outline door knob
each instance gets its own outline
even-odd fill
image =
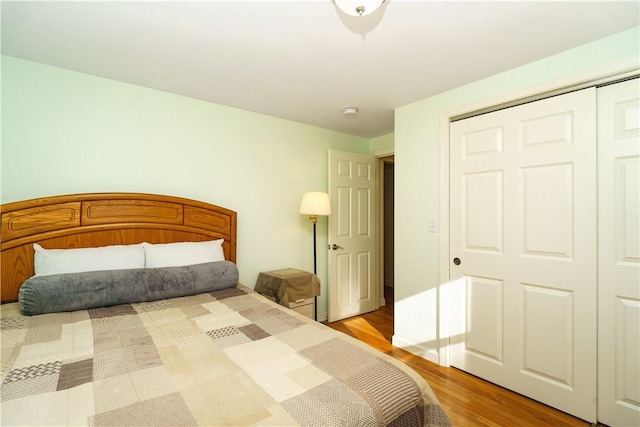
[[[456,258],[453,259],[453,263],[456,265],[460,265],[461,264],[461,260],[460,259],[456,257]]]
[[[331,249],[335,250],[339,249],[343,249],[344,248],[335,244],[334,243],[331,247]]]

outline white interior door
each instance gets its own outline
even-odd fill
[[[362,154],[329,150],[329,192],[333,214],[329,218],[329,276],[328,291],[329,295],[328,320],[332,322],[371,311],[377,309],[377,277],[378,265],[376,232],[377,228],[376,189],[376,158]]]
[[[639,200],[640,182],[640,80],[636,79],[598,89],[598,135],[599,253],[598,258],[599,289],[598,410],[598,421],[611,426],[640,426],[640,204]]]
[[[596,419],[596,188],[596,163],[595,88],[579,91],[451,123],[450,134],[450,243],[453,315],[451,319],[452,365],[495,383],[589,421]]]

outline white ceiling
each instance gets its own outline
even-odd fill
[[[248,1],[77,1],[2,1],[2,54],[143,86],[369,138],[393,132],[393,109],[442,92],[639,25],[639,1],[466,1],[425,1],[387,0],[381,9],[366,17],[352,17],[338,11],[330,0]],[[356,118],[344,119],[342,109],[353,105],[360,110]]]

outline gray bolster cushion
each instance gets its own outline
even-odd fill
[[[36,315],[40,314],[72,311],[123,304],[144,302],[197,294],[233,287],[238,283],[239,273],[236,265],[231,260],[175,267],[150,268],[96,271],[39,276],[35,276],[24,282],[19,291],[19,304],[21,312],[25,315]]]

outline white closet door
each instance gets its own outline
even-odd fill
[[[596,252],[596,119],[595,88],[579,91],[455,122],[450,127],[450,235],[452,295],[452,365],[495,383],[589,421],[596,421]]]
[[[639,197],[640,185],[640,81],[636,79],[598,89],[598,123],[599,267],[599,353],[598,417],[600,422],[612,426],[640,426],[640,207]]]

